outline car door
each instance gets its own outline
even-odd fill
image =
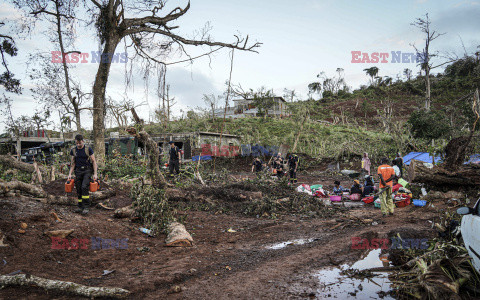
[[[478,234],[480,231],[480,199],[476,204],[473,213],[468,215],[463,215],[461,226],[461,230],[464,242],[469,254],[472,259],[473,264],[476,269],[480,272],[480,234]]]

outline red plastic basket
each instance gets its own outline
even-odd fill
[[[368,197],[366,197],[361,200],[366,204],[368,204],[374,202],[374,197],[372,196]]]

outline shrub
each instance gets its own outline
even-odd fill
[[[408,123],[412,126],[411,131],[415,138],[432,139],[436,139],[448,136],[451,131],[451,127],[449,121],[445,112],[439,110],[433,111],[418,110],[412,113],[408,121]]]

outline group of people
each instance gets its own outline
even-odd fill
[[[288,167],[288,172],[290,179],[291,184],[297,183],[297,173],[299,162],[299,157],[295,154],[290,154],[287,159],[283,158],[281,153],[277,153],[277,155],[272,157],[270,164],[272,169],[272,173],[279,178],[283,178],[286,173]],[[252,163],[252,172],[256,172],[258,174],[264,170],[268,166],[257,156]]]
[[[352,195],[358,194],[362,197],[366,197],[371,195],[374,194],[376,189],[374,184],[374,180],[371,175],[366,175],[365,178],[363,185],[361,184],[359,180],[354,180],[353,183],[352,187],[349,189],[342,187],[340,181],[334,181],[334,185],[333,192],[334,195],[341,195],[346,192]]]

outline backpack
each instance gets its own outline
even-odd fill
[[[88,162],[92,165],[93,165],[92,160],[91,162],[90,155],[87,153],[90,146],[87,144],[84,145],[85,152],[87,156],[87,162]],[[77,147],[75,146],[70,150],[72,150],[74,158],[76,159],[77,155],[76,151]]]

